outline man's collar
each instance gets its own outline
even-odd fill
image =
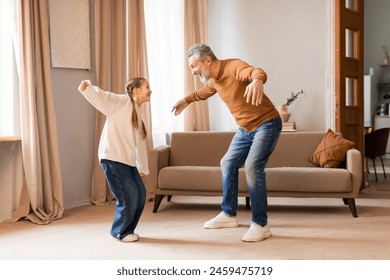
[[[221,60],[216,60],[212,62],[210,66],[210,78],[213,78],[217,80],[220,78],[221,74],[222,74],[220,70],[221,68]]]

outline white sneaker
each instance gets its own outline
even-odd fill
[[[226,214],[223,212],[222,212],[212,219],[204,223],[204,228],[209,229],[227,228],[238,227],[239,225],[235,216],[230,216]]]
[[[272,236],[270,229],[268,225],[262,226],[252,222],[250,227],[248,231],[245,234],[242,239],[245,242],[258,242],[263,240]]]
[[[128,243],[129,242],[133,242],[138,240],[139,239],[139,235],[136,233],[132,233],[134,234],[130,234],[126,236],[120,240],[119,241]]]

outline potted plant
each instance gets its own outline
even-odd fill
[[[288,122],[289,119],[292,113],[288,112],[288,108],[296,99],[297,101],[298,96],[305,93],[302,88],[302,90],[295,93],[291,91],[291,95],[288,99],[287,97],[286,103],[282,104],[284,105],[279,105],[278,108],[279,113],[282,119],[282,122]]]

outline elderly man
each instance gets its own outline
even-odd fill
[[[268,223],[267,210],[268,206],[265,169],[266,164],[270,155],[275,147],[281,131],[282,125],[279,114],[274,105],[263,91],[263,85],[267,79],[267,75],[262,69],[254,67],[239,59],[231,59],[219,60],[208,46],[201,44],[194,44],[186,53],[189,65],[192,70],[193,75],[197,75],[205,86],[176,103],[173,110],[175,115],[179,114],[192,102],[204,100],[217,93],[226,104],[239,126],[238,130],[233,138],[228,150],[221,161],[223,192],[223,199],[221,205],[221,213],[204,224],[204,228],[209,229],[227,228],[239,226],[237,219],[238,189],[238,171],[245,163],[245,170],[252,212],[252,223],[241,240],[248,242],[257,242],[272,236]]]

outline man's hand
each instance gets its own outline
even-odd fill
[[[90,85],[91,87],[91,82],[89,80],[85,80],[81,82],[78,88],[78,90],[82,92],[86,90]]]
[[[174,105],[172,110],[171,111],[172,113],[173,111],[175,116],[176,116],[180,114],[189,104],[190,103],[187,103],[185,99],[182,99],[180,100]]]
[[[257,79],[256,79],[252,81],[246,88],[244,96],[246,98],[246,102],[251,104],[257,106],[262,103],[263,99],[264,92],[263,91],[263,83],[261,80]]]

